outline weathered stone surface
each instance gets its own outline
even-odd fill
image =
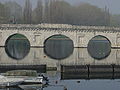
[[[93,38],[95,36],[100,35],[104,36],[108,39],[109,39],[111,43],[111,47],[120,47],[119,40],[120,28],[113,27],[97,26],[79,26],[64,24],[40,24],[36,25],[30,24],[32,25],[26,24],[28,25],[24,24],[0,24],[0,46],[5,46],[5,43],[8,37],[12,35],[17,33],[22,34],[27,37],[30,42],[31,46],[39,47],[43,47],[44,45],[44,41],[48,38],[53,35],[60,34],[64,35],[68,37],[72,40],[73,40],[74,44],[74,47],[87,47],[89,40]]]

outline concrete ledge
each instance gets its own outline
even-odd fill
[[[45,73],[46,71],[46,65],[0,65],[0,72],[4,72],[12,70],[35,70],[39,72]]]
[[[72,66],[68,65],[69,66],[65,65],[62,65],[61,68],[61,79],[64,79],[62,80],[67,79],[120,79],[120,65],[70,65]]]

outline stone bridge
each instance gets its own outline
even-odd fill
[[[60,60],[53,59],[46,55],[44,52],[43,48],[31,48],[30,52],[29,53],[24,59],[20,60],[16,60],[12,58],[9,57],[5,51],[4,48],[0,48],[0,65],[7,65],[5,66],[10,65],[46,65],[48,67],[56,67],[60,68],[60,65],[110,65],[114,64],[116,65],[120,65],[120,49],[112,49],[110,55],[108,57],[101,60],[98,60],[91,57],[88,52],[86,48],[75,48],[75,49],[73,53],[73,54],[68,57],[64,59]]]
[[[79,26],[63,24],[46,24],[32,25],[28,25],[22,24],[24,25],[18,24],[11,25],[7,24],[1,24],[0,27],[0,46],[5,46],[6,40],[12,35],[17,34],[21,34],[27,37],[27,38],[30,42],[31,47],[44,47],[44,44],[45,40],[54,35],[64,35],[68,37],[73,41],[74,47],[87,47],[88,44],[91,39],[96,36],[100,35],[106,37],[111,43],[111,47],[120,47],[120,28],[111,27],[99,26]]]

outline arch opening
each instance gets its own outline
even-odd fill
[[[8,37],[5,43],[5,50],[8,56],[12,58],[17,60],[21,60],[22,59],[26,57],[24,56],[27,56],[30,50],[30,43],[26,36],[25,36],[21,34],[17,34],[19,33],[15,34],[14,34]]]
[[[44,45],[44,51],[46,55],[53,59],[61,60],[66,58],[70,56],[73,52],[74,48],[73,41],[68,37],[64,35],[58,34],[56,35],[51,36],[45,40]]]
[[[95,59],[100,60],[101,60],[109,56],[111,51],[111,44],[110,40],[106,37],[101,35],[98,35],[94,37],[89,41],[87,49],[88,49],[88,51],[89,55]]]

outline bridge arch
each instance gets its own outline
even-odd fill
[[[27,37],[28,36],[20,33],[12,33],[14,34],[10,34],[10,35],[6,37],[5,44],[4,46],[6,46],[7,43],[10,38],[14,36],[19,35],[27,39],[28,40],[30,45],[31,45],[30,42],[29,38]]]
[[[12,36],[17,35],[21,35],[25,37],[29,42],[29,43],[31,47],[31,42],[30,35],[28,35],[25,33],[19,33],[15,32],[17,33],[9,33],[9,35],[4,37],[4,45],[5,47],[7,42]]]
[[[111,51],[111,41],[106,37],[102,35],[97,35],[95,36],[91,39],[90,40],[87,46],[88,51],[89,55],[96,59],[100,60],[105,58],[109,56]]]
[[[108,42],[109,40],[109,42],[111,46],[112,42],[109,38],[109,37],[102,35],[96,35],[90,39],[87,45],[88,47],[89,42],[97,37],[100,37],[106,39]]]
[[[23,59],[26,55],[27,56],[30,50],[30,42],[27,38],[27,37],[22,34],[16,33],[11,35],[10,35],[5,42],[5,50],[8,56],[14,59],[19,60]]]
[[[43,46],[45,47],[45,45],[46,41],[55,36],[62,36],[66,38],[67,38],[72,41],[73,46],[74,48],[74,41],[70,36],[62,34],[53,34],[51,35],[46,37],[43,42]]]
[[[44,42],[44,51],[46,55],[52,58],[57,60],[61,60],[66,58],[70,56],[73,52],[74,48],[73,40],[72,40],[68,37],[64,35],[60,34],[57,34],[53,35],[47,38]]]

